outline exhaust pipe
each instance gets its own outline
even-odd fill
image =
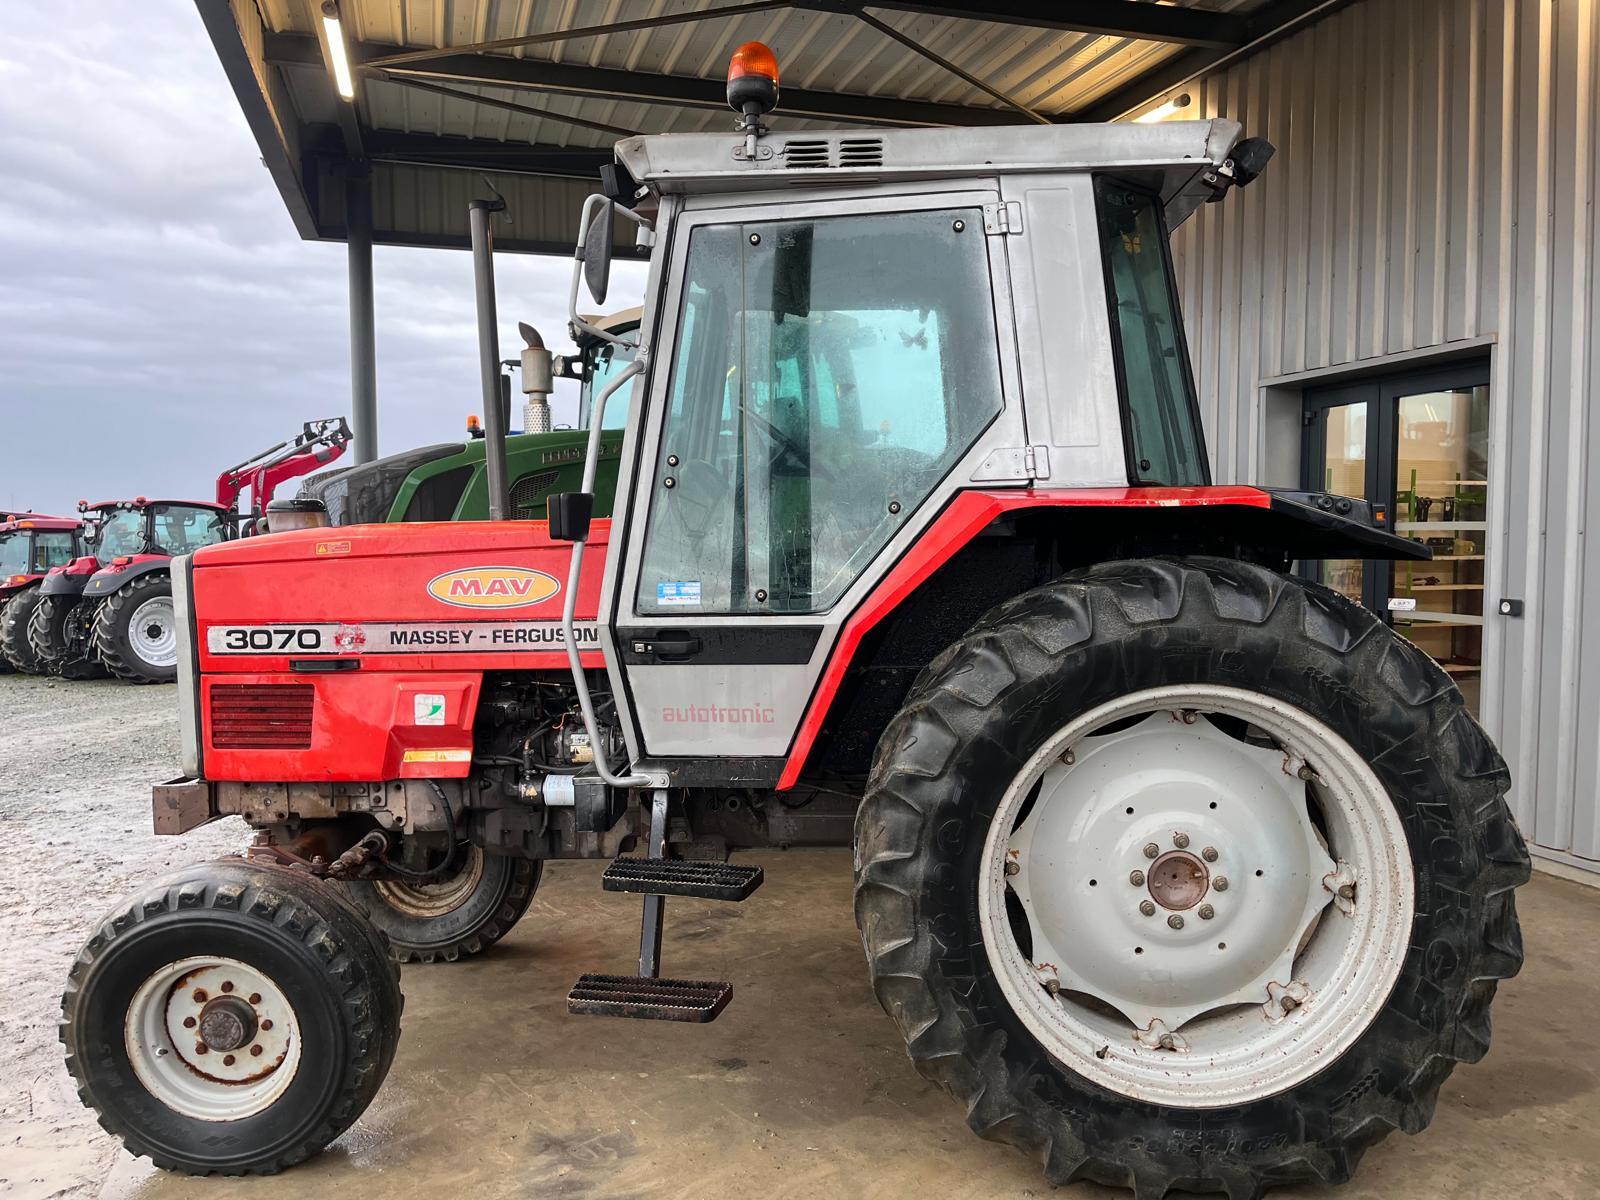
[[[507,520],[509,511],[506,459],[507,406],[502,403],[500,359],[498,343],[491,220],[494,213],[505,210],[504,200],[477,200],[469,202],[469,216],[474,272],[483,408],[489,520]]]
[[[524,433],[549,433],[552,427],[551,410],[549,400],[553,387],[553,371],[552,356],[537,330],[527,323],[519,322],[518,328],[526,344],[521,354],[521,387],[527,398],[524,407]]]

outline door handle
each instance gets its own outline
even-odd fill
[[[682,661],[694,657],[702,650],[702,640],[697,636],[686,632],[668,631],[653,636],[648,639],[633,639],[632,648],[635,653],[652,655],[659,661]]]

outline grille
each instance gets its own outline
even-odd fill
[[[545,501],[542,494],[559,480],[561,474],[555,470],[547,470],[519,478],[510,489],[510,501],[513,512],[535,509]]]
[[[783,150],[784,164],[788,169],[820,169],[834,167],[841,168],[882,166],[884,159],[883,141],[879,138],[842,137],[835,143],[822,139],[792,139],[785,143]]]
[[[314,704],[314,686],[309,684],[217,684],[210,689],[211,743],[216,749],[310,749]]]

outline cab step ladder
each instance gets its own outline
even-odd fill
[[[733,998],[731,982],[664,979],[659,973],[666,896],[692,896],[736,902],[745,900],[764,880],[760,866],[680,861],[666,858],[667,792],[659,788],[653,794],[647,858],[618,857],[601,877],[604,890],[644,894],[638,976],[584,974],[573,986],[567,999],[570,1013],[702,1023],[715,1019]]]

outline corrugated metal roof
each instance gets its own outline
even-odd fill
[[[302,194],[285,198],[307,237],[342,236],[338,181],[351,158],[385,163],[374,176],[378,240],[436,244],[464,218],[437,208],[476,183],[448,177],[475,171],[492,174],[503,192],[505,177],[593,177],[595,159],[546,151],[604,150],[625,134],[730,129],[733,116],[717,102],[730,50],[746,40],[763,40],[778,53],[788,103],[773,118],[785,129],[828,127],[877,119],[887,123],[1013,123],[1030,117],[961,76],[961,71],[1049,121],[1068,120],[1143,79],[1180,72],[1194,52],[1185,44],[1050,27],[1062,20],[1050,5],[972,5],[888,0],[862,15],[845,4],[804,0],[751,13],[712,14],[749,5],[741,0],[338,0],[361,83],[356,107],[337,98],[318,41],[322,8],[318,0],[197,0],[227,68],[242,102],[268,158],[282,153],[275,179],[298,178]],[[1178,4],[1106,0],[1098,10],[1139,19],[1225,22],[1234,39],[1288,17],[1302,18],[1330,0],[1184,0]],[[552,217],[529,217],[503,244],[535,251],[568,241],[573,214],[538,202]],[[559,178],[546,186],[515,185],[525,206],[541,191],[562,201],[581,188]],[[592,35],[479,51],[480,43],[602,29]],[[373,70],[370,64],[401,52],[464,51]],[[699,19],[644,28],[605,30],[622,22],[645,22],[697,13]],[[872,26],[879,21],[959,72]],[[1010,10],[1006,22],[950,14]],[[237,46],[228,43],[226,25],[237,26]]]

